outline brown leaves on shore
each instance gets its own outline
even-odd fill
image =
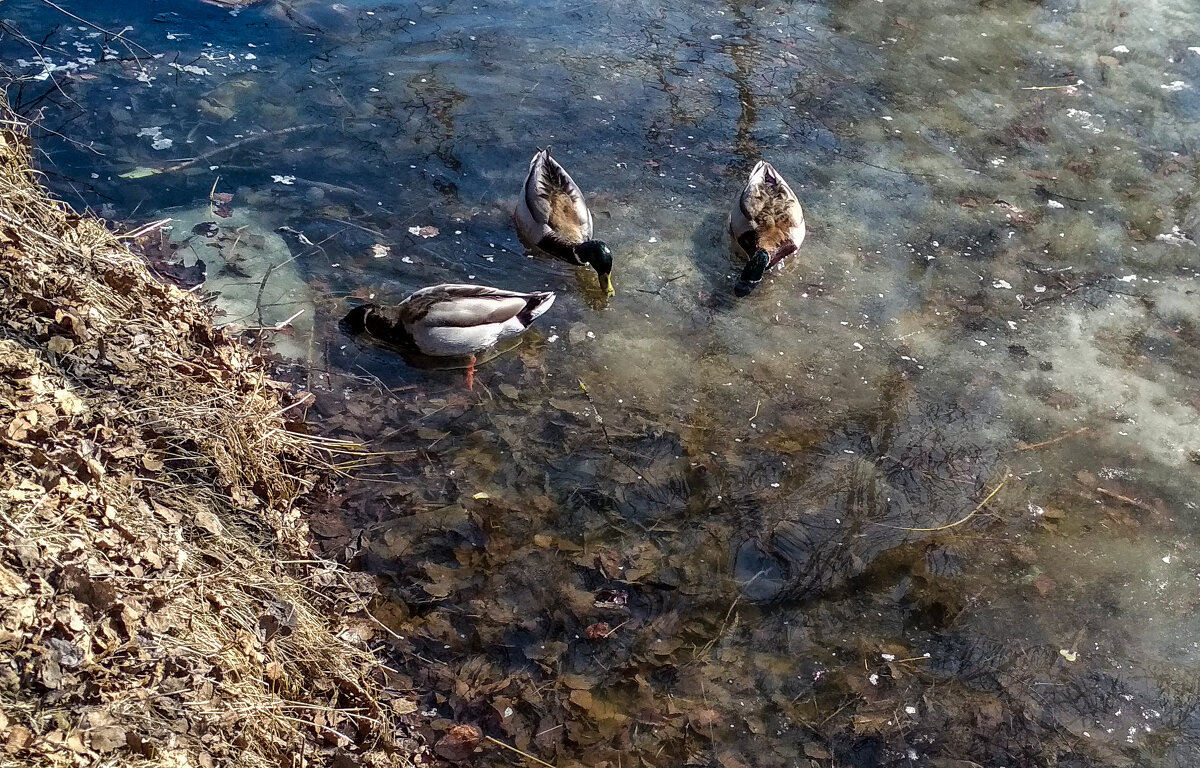
[[[192,295],[157,281],[99,221],[79,218],[45,196],[29,168],[21,125],[0,124],[0,407],[0,764],[85,765],[96,764],[245,765],[316,764],[402,766],[417,748],[400,725],[415,710],[403,692],[391,688],[369,647],[377,629],[364,612],[375,582],[313,558],[296,501],[319,480],[317,453],[310,441],[287,428],[305,399],[266,377],[262,363],[248,349],[212,327],[211,310]]]

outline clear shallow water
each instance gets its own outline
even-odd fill
[[[271,2],[236,14],[191,2],[64,6],[163,57],[109,42],[117,60],[101,61],[101,36],[35,2],[4,6],[12,27],[53,45],[52,65],[78,64],[10,89],[10,102],[43,115],[43,171],[64,199],[134,223],[175,215],[185,260],[199,255],[227,284],[276,264],[268,291],[225,292],[229,319],[271,325],[304,307],[308,320],[280,345],[310,364],[304,380],[319,396],[311,421],[332,434],[366,438],[394,457],[346,484],[312,525],[329,550],[369,565],[390,587],[377,612],[397,631],[396,661],[425,697],[431,732],[463,719],[556,764],[858,765],[1194,765],[1197,749],[1197,473],[1200,341],[1195,198],[1200,10],[1188,2],[942,3],[851,2],[747,5],[476,3],[437,6]],[[558,303],[524,344],[481,369],[478,393],[463,392],[461,372],[414,371],[338,330],[348,295],[396,301],[421,284],[473,280],[511,288],[559,290]],[[599,306],[592,276],[523,256],[507,219],[530,154],[547,143],[581,183],[617,260],[615,300]],[[811,230],[802,254],[746,301],[735,301],[724,216],[758,157],[778,166],[804,200]],[[3,59],[34,78],[45,70],[23,41],[5,37]],[[204,219],[223,230],[220,255],[191,224]],[[235,216],[208,213],[214,182]],[[120,179],[136,169],[167,167],[203,159],[159,175]]]

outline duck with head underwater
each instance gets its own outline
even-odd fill
[[[365,333],[404,352],[415,353],[430,358],[467,358],[467,389],[473,388],[476,356],[503,341],[521,334],[554,304],[555,294],[551,292],[522,293],[484,286],[465,284],[441,284],[418,290],[394,306],[384,307],[367,303],[354,308],[344,318],[345,325],[353,333]]]
[[[603,242],[593,239],[593,219],[581,190],[564,168],[551,156],[548,148],[537,152],[530,161],[529,170],[513,215],[519,238],[526,248],[540,251],[577,266],[591,266],[597,273],[601,287],[610,298],[615,293],[611,282],[612,252]]]
[[[749,259],[735,286],[737,296],[747,296],[764,278],[765,273],[800,248],[806,233],[804,214],[801,204],[789,185],[772,165],[765,161],[759,161],[755,166],[730,215],[729,229],[734,241]]]

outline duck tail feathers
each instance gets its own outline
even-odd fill
[[[556,295],[551,291],[529,293],[525,308],[516,315],[519,320],[526,328],[553,305]]]

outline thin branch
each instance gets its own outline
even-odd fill
[[[950,529],[965,523],[975,516],[1005,485],[1012,476],[1006,469],[1004,478],[999,483],[972,511],[960,520],[941,526],[930,528],[914,528],[894,526],[876,522],[875,525],[882,527],[909,532],[938,532]]]

